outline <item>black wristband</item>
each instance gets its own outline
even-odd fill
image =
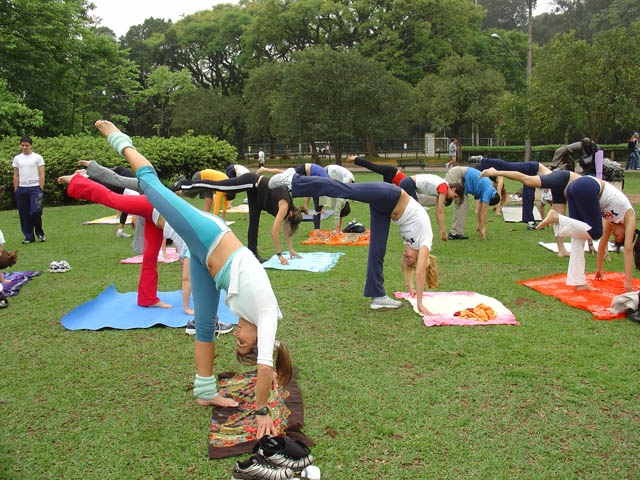
[[[278,256],[278,257],[282,255],[282,252],[276,252],[276,256]]]
[[[255,414],[258,415],[263,416],[270,415],[270,411],[268,406],[265,406],[260,409],[255,411]]]

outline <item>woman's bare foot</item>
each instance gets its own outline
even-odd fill
[[[194,315],[194,313],[195,313],[193,309],[189,308],[184,308],[184,310],[185,314],[190,315]]]
[[[591,291],[595,290],[595,288],[588,284],[582,284],[584,285],[579,285],[575,286],[576,291]]]
[[[78,160],[77,163],[78,166],[87,167],[88,167],[90,162],[86,160]]]
[[[489,167],[491,168],[486,169],[481,172],[480,177],[493,177],[498,176],[497,173],[498,171],[493,167]]]
[[[550,210],[546,217],[536,226],[536,229],[539,230],[547,226],[547,225],[556,224],[559,222],[559,214],[554,210]]]
[[[163,308],[167,309],[172,308],[172,305],[161,301],[158,302],[154,304],[150,305],[149,304],[149,308]]]
[[[97,120],[94,124],[98,131],[103,134],[103,136],[107,137],[113,133],[120,132],[120,130],[111,122],[107,120]]]
[[[561,258],[564,257],[569,257],[570,255],[570,254],[566,249],[562,251],[559,251],[557,256]]]
[[[218,395],[208,400],[197,398],[197,403],[202,406],[209,406],[230,407],[234,407],[238,406],[238,402],[230,398],[225,397]]]

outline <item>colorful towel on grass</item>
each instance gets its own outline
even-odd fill
[[[193,317],[184,313],[182,306],[182,294],[181,290],[170,292],[158,292],[159,299],[174,306],[170,309],[151,307],[142,307],[137,304],[137,292],[118,293],[112,284],[94,299],[84,303],[62,317],[61,322],[62,326],[69,330],[99,330],[104,328],[121,329],[149,328],[156,325],[162,325],[175,328],[182,327]],[[233,315],[224,303],[225,292],[221,291],[218,315],[221,322],[229,324],[237,324],[237,317]]]
[[[502,207],[502,214],[505,222],[522,222],[522,205],[506,205]],[[539,221],[543,219],[537,207],[534,207],[533,212],[535,221]]]
[[[5,296],[14,296],[18,295],[20,289],[25,285],[33,278],[42,274],[42,271],[16,271],[12,272],[3,272],[4,279],[10,281],[7,283],[2,283],[2,290]]]
[[[175,262],[179,260],[178,253],[174,247],[166,247],[167,255],[165,256],[161,251],[158,256],[158,263],[170,263]],[[141,264],[143,259],[143,255],[138,255],[121,260],[120,263],[125,264]]]
[[[307,240],[302,242],[303,245],[307,245],[318,244],[336,246],[369,246],[370,229],[366,229],[365,233],[342,233],[337,235],[331,230],[327,230],[311,231]]]
[[[282,253],[289,262],[288,266],[281,264],[277,256],[273,255],[267,262],[263,263],[264,268],[284,270],[300,270],[318,273],[331,270],[337,263],[339,259],[345,253],[339,252],[334,253],[324,252],[309,252],[301,253],[302,258],[297,258],[291,259],[288,250]]]
[[[426,327],[439,326],[461,326],[484,325],[496,325],[500,324],[519,325],[513,313],[500,302],[494,298],[473,292],[455,291],[457,292],[423,292],[423,304],[434,314],[422,316]],[[481,304],[488,306],[495,312],[496,317],[490,320],[482,321],[461,317],[455,314],[466,309],[474,309]],[[420,315],[417,306],[417,300],[406,292],[395,292],[395,297],[407,300],[412,306],[413,310]]]
[[[596,289],[592,291],[584,290],[576,291],[575,287],[566,285],[566,274],[560,274],[534,279],[517,282],[529,287],[543,294],[555,297],[564,303],[573,307],[589,311],[596,320],[609,320],[623,317],[624,313],[615,313],[608,310],[611,306],[613,298],[626,292],[624,285],[624,274],[617,272],[604,272],[604,280],[595,280],[595,273],[587,273],[586,278],[588,283]],[[634,290],[640,290],[640,280],[633,279],[632,284]]]
[[[553,252],[558,253],[558,245],[554,242],[552,243],[538,242],[539,245]],[[613,253],[616,249],[614,243],[610,242],[608,244],[608,251]],[[563,243],[568,253],[571,249],[571,244],[567,242]],[[594,249],[597,250],[599,245],[599,240],[593,240]],[[585,252],[589,252],[588,242],[585,242],[585,246],[584,248]],[[621,246],[620,251],[623,250]]]
[[[81,223],[84,225],[116,225],[120,223],[120,214],[116,215],[113,215],[100,218],[94,220],[88,221]],[[128,215],[126,222],[126,224],[132,224],[132,215]]]
[[[322,210],[321,215],[321,220],[324,220],[332,216],[334,212],[333,210]],[[313,214],[311,213],[303,213],[302,218],[303,221],[312,221],[313,219]]]
[[[251,414],[255,409],[255,387],[257,376],[255,371],[240,373],[227,372],[219,375],[218,385],[219,391],[239,402],[239,406],[231,408],[213,407],[210,425],[208,454],[210,458],[214,459],[251,453],[256,442],[255,435],[257,431],[256,416]],[[314,442],[301,433],[301,429],[304,423],[304,410],[301,393],[297,384],[297,371],[294,367],[294,375],[286,387],[271,391],[268,403],[274,419],[274,423],[280,434],[285,434],[295,440],[299,440],[308,446],[313,446]]]

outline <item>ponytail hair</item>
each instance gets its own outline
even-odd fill
[[[18,255],[18,251],[9,251],[2,249],[0,252],[0,269],[4,269],[14,265],[17,261]]]
[[[289,229],[288,236],[290,237],[294,235],[298,229],[299,226],[303,219],[303,207],[296,207],[289,211],[286,221],[288,223]]]
[[[439,276],[437,266],[437,259],[438,258],[429,253],[425,273],[425,283],[427,288],[432,289],[438,288],[439,282]],[[413,267],[405,266],[404,271],[405,279],[405,283],[412,288],[414,284],[413,280],[415,275],[416,268],[414,263]]]
[[[278,385],[283,387],[287,385],[293,376],[293,362],[288,349],[284,343],[276,340],[274,348],[275,350],[275,358],[274,367],[276,371],[276,376]],[[256,343],[248,353],[242,354],[238,351],[236,351],[236,358],[241,364],[248,365],[257,365],[257,345]]]

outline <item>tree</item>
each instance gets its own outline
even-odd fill
[[[281,83],[278,92],[274,94],[270,114],[273,124],[272,130],[279,139],[304,142],[315,148],[315,141],[330,141],[338,162],[344,151],[344,141],[355,138],[361,139],[368,154],[376,154],[372,138],[384,136],[388,137],[406,132],[409,119],[405,114],[411,102],[411,88],[405,83],[396,79],[384,70],[382,66],[353,51],[337,52],[327,47],[313,47],[295,55],[293,61],[282,65]]]
[[[171,109],[176,102],[176,98],[180,95],[189,93],[195,90],[189,72],[185,69],[178,72],[171,72],[167,66],[161,66],[151,73],[148,79],[148,88],[144,93],[153,104],[157,113],[157,122],[155,125],[157,136],[169,136],[169,127],[171,123],[170,117]]]
[[[27,131],[32,131],[33,129],[41,126],[43,122],[42,111],[31,109],[24,104],[19,97],[8,90],[6,80],[0,78],[0,136],[19,135],[24,135]]]
[[[436,130],[449,133],[453,136],[459,136],[465,128],[469,133],[473,127],[483,125],[490,128],[494,123],[494,105],[504,90],[504,80],[501,74],[480,64],[475,57],[468,55],[449,57],[442,63],[438,73],[425,76],[416,87],[416,112],[419,118],[427,118]]]
[[[528,14],[527,9],[527,3],[520,0],[481,0],[480,4],[487,9],[487,14],[483,21],[483,28],[488,29],[495,28],[505,30],[515,30],[523,27],[527,25]],[[534,0],[533,4],[534,8],[536,3]]]

